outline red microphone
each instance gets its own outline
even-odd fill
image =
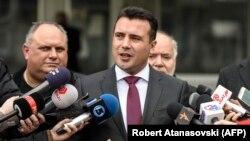
[[[237,122],[237,125],[250,125],[250,119],[246,119],[248,120],[244,120]]]

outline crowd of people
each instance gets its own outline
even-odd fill
[[[191,86],[184,80],[179,79],[175,74],[177,56],[178,52],[177,43],[174,38],[165,32],[158,30],[158,22],[151,12],[145,9],[138,7],[129,6],[122,9],[117,18],[113,29],[112,50],[112,54],[115,64],[110,68],[90,75],[86,75],[78,73],[74,70],[69,70],[71,77],[68,83],[75,86],[79,94],[78,99],[74,104],[67,108],[59,110],[55,107],[45,113],[35,112],[26,119],[21,119],[17,116],[12,117],[7,120],[0,123],[0,140],[42,140],[47,141],[70,140],[105,141],[124,141],[128,140],[127,133],[128,129],[128,125],[140,124],[147,125],[171,125],[177,123],[166,112],[168,105],[174,102],[182,104],[187,107],[190,106],[188,102],[191,94],[196,91],[195,87]],[[65,67],[69,66],[68,58],[68,52],[72,47],[68,45],[69,35],[65,30],[66,26],[51,22],[36,22],[31,27],[22,46],[22,50],[26,64],[25,66],[13,74],[9,73],[4,61],[0,61],[0,116],[2,117],[15,110],[13,104],[16,100],[21,99],[24,94],[43,84],[46,74],[60,67]],[[94,122],[81,120],[79,124],[69,124],[74,116],[70,114],[77,110],[81,113],[85,110],[81,106],[84,105],[83,98],[87,93],[90,99],[102,97],[105,93],[110,93],[119,99],[119,110],[109,119],[97,126]],[[221,70],[218,81],[218,85],[222,85],[233,92],[232,98],[236,100],[238,91],[242,87],[250,88],[250,82],[247,77],[249,72],[250,58],[241,63]],[[227,113],[224,120],[215,122],[216,125],[221,125],[228,124],[232,125],[245,123],[240,121],[240,114],[232,111],[231,107],[227,107]],[[46,103],[50,101],[54,89],[49,90],[40,94]],[[62,127],[64,127],[65,132],[59,134],[57,130]],[[233,99],[232,102],[240,106],[243,104]],[[60,113],[66,113],[63,118],[58,118]],[[18,124],[10,125],[13,121]],[[33,100],[27,100],[29,104]],[[132,83],[129,79],[134,79]]]

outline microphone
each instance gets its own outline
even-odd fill
[[[224,87],[220,85],[218,85],[218,86],[215,90],[211,97],[214,101],[218,101],[221,107],[223,107],[225,104],[231,107],[232,107],[235,112],[239,112],[240,113],[244,116],[244,115],[248,115],[249,114],[247,110],[242,107],[232,103],[229,101],[228,101],[230,98],[232,94],[232,92]]]
[[[200,105],[203,103],[209,102],[213,101],[209,95],[200,95],[197,100],[197,102],[196,100],[197,110],[198,108],[200,112]]]
[[[246,120],[239,121],[238,120],[237,125],[250,125],[250,119],[246,119]]]
[[[200,85],[197,86],[197,90],[196,90],[200,95],[204,94],[211,95],[212,93],[212,89],[211,89],[208,87],[200,84]]]
[[[33,89],[24,94],[22,97],[24,97],[31,94],[35,92],[42,93],[48,91],[50,89],[54,90],[55,89],[56,89],[65,84],[69,82],[71,76],[69,71],[68,69],[64,67],[59,67],[61,68],[57,68],[54,70],[49,72],[45,77],[45,81]]]
[[[13,104],[14,111],[11,112],[7,114],[2,117],[0,117],[0,123],[6,120],[15,115],[22,119],[25,119],[29,117],[33,114],[36,113],[44,108],[45,104],[43,97],[39,94],[37,93],[33,93],[33,94],[23,97],[25,98],[20,98],[14,101]]]
[[[55,90],[52,94],[51,99],[47,104],[46,102],[45,108],[40,112],[43,114],[47,113],[49,111],[55,107],[57,107],[59,109],[64,109],[68,107],[74,103],[77,100],[78,96],[78,92],[74,85],[68,84],[66,84],[60,88]]]
[[[198,114],[191,109],[183,106],[182,104],[178,103],[172,103],[168,105],[167,110],[168,115],[177,122],[178,125],[188,125],[192,124],[197,125],[205,125],[202,122],[197,119]]]
[[[189,106],[193,109],[197,111],[198,111],[197,106],[196,102],[197,104],[197,100],[200,96],[201,95],[196,92],[195,92],[191,94],[189,98]]]
[[[202,95],[198,98],[197,103],[200,112],[198,113],[202,116],[200,116],[200,120],[205,124],[208,125],[212,124],[217,121],[224,119],[225,114],[223,110],[219,104],[218,101],[213,101],[209,95]]]
[[[98,99],[96,98],[86,103],[83,108],[85,112],[75,118],[69,123],[64,124],[64,126],[60,127],[57,131],[56,130],[57,134],[62,134],[66,131],[63,129],[69,125],[72,125],[79,126],[80,122],[83,121],[88,121],[92,119],[96,124],[100,124],[107,120],[107,119],[115,114],[119,109],[119,102],[117,98],[114,95],[110,94],[103,94]]]

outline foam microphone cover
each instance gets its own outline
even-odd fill
[[[197,104],[197,109],[200,109],[200,105],[203,103],[205,103],[213,101],[211,97],[208,95],[201,95],[197,100],[196,106]]]
[[[191,94],[189,98],[189,106],[193,109],[197,111],[197,101],[200,96],[197,92],[195,92]]]
[[[114,95],[110,94],[106,93],[108,94],[104,94],[99,97],[104,101],[104,102],[108,110],[108,112],[112,115],[114,115],[119,109],[119,102],[118,100]]]
[[[31,116],[35,111],[34,112],[30,105],[27,99],[26,98],[28,97],[23,97],[25,98],[21,98],[14,101],[13,106],[14,104],[14,109],[17,110],[18,110],[18,114],[19,118],[24,119],[25,119]],[[36,111],[39,111],[43,109],[45,105],[45,103],[43,98],[40,94],[36,93],[31,94],[30,96],[35,102],[37,108]]]
[[[202,85],[198,85],[197,88],[197,90],[196,90],[200,95],[205,94],[211,95],[212,94],[212,90],[206,86]]]
[[[167,113],[172,119],[176,119],[178,117],[179,113],[181,110],[183,106],[182,104],[176,103],[170,103],[167,108]]]
[[[56,107],[60,109],[64,109],[68,107],[74,103],[77,100],[78,96],[78,92],[74,85],[69,84],[65,84],[64,86],[59,89],[56,89],[53,93],[51,98]]]
[[[33,98],[37,105],[37,111],[42,111],[40,110],[44,109],[45,105],[45,101],[43,97],[44,96],[42,96],[38,93],[34,93],[30,96]]]
[[[45,78],[48,82],[50,86],[51,89],[56,89],[65,84],[68,83],[71,77],[70,71],[66,68],[64,67],[61,67],[57,68],[54,70],[48,73],[45,77]]]

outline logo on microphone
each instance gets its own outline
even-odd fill
[[[49,72],[50,73],[53,75],[55,75],[59,73],[59,69],[57,67],[56,69]]]
[[[203,123],[205,119],[205,115],[206,115],[204,111],[203,110],[200,116],[200,119]]]
[[[190,123],[190,121],[185,112],[182,114],[181,113],[179,119],[189,121]]]
[[[217,105],[207,105],[203,108],[206,110],[212,111],[216,111],[221,109],[221,107]]]
[[[98,105],[94,107],[93,110],[93,114],[97,117],[102,117],[105,113],[105,109],[102,105]]]
[[[214,100],[219,102],[220,105],[224,100],[224,99],[228,97],[228,92],[229,94],[228,90],[225,90],[225,91],[221,97],[220,96],[219,94],[215,93],[212,98]]]
[[[223,107],[227,100],[231,97],[232,93],[231,91],[220,85],[219,85],[214,92],[211,97],[214,101],[218,101],[221,107]]]
[[[64,86],[62,87],[58,90],[59,95],[60,94],[65,94],[66,93],[68,89]]]
[[[61,99],[60,95],[65,94],[66,93],[68,89],[64,86],[60,88],[61,89],[56,90],[55,94],[58,100],[61,101]]]

